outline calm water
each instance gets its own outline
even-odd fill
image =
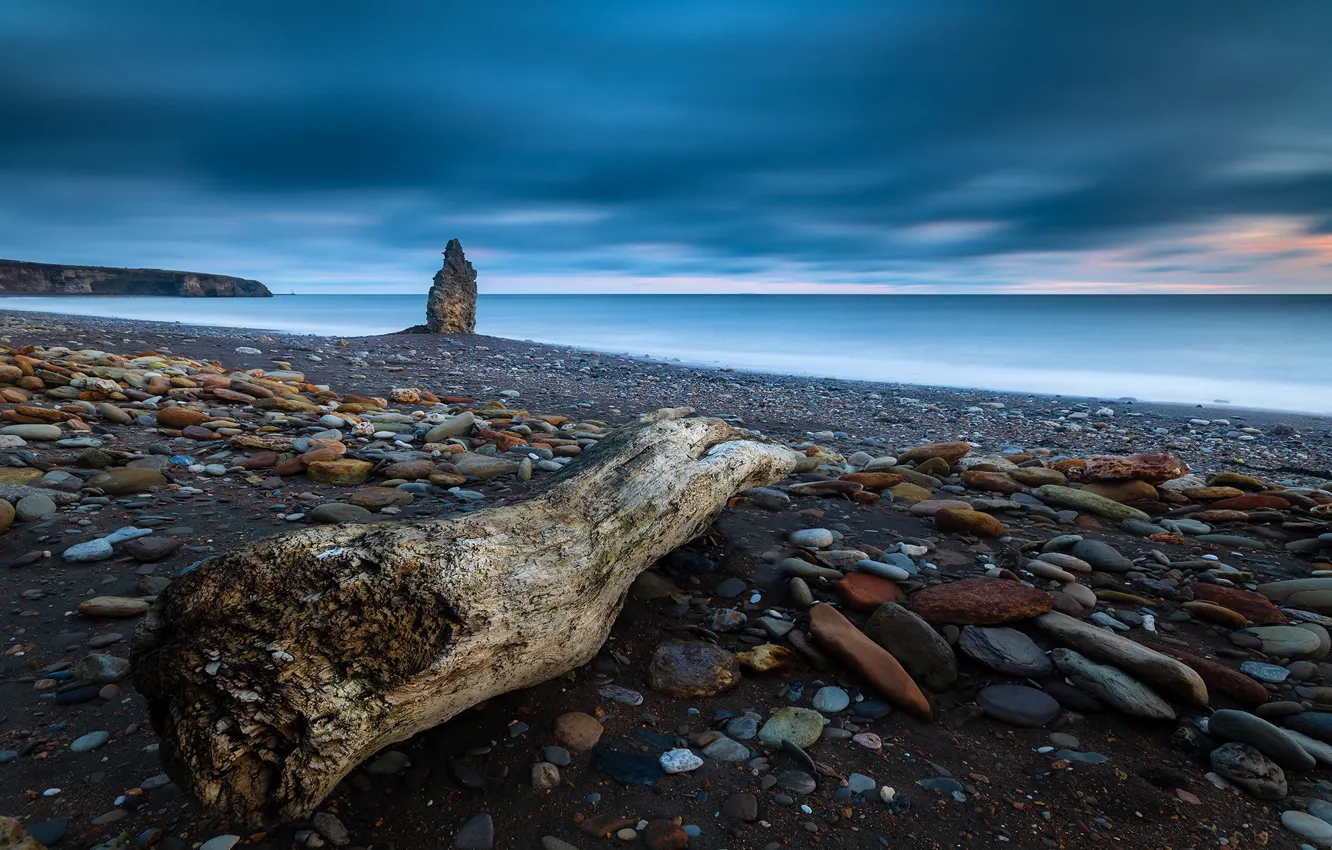
[[[1199,403],[1224,400],[1237,405],[1332,414],[1332,296],[720,296],[482,295],[478,309],[478,333],[743,369],[943,386]],[[329,335],[367,335],[397,331],[424,319],[425,294],[417,295],[292,295],[263,299],[83,298],[2,298],[0,308],[256,328]]]

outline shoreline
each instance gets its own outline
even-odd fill
[[[853,386],[872,392],[890,389],[903,395],[939,398],[990,396],[992,401],[1017,402],[1036,400],[1054,404],[1123,407],[1129,412],[1174,418],[1217,418],[1294,424],[1298,428],[1323,426],[1332,431],[1332,414],[1261,408],[1217,403],[1209,404],[1047,393],[960,386],[942,386],[836,377],[809,373],[798,373],[729,367],[723,364],[699,362],[549,342],[476,334],[468,335],[438,335],[438,340],[467,340],[473,345],[536,346],[554,351],[567,352],[718,375],[736,375],[788,384],[805,380]],[[183,322],[170,322],[4,309],[0,299],[0,331],[9,321],[25,317],[40,323],[54,323],[83,328],[85,332],[106,333],[115,328],[195,336],[249,338],[256,334],[274,335],[304,342],[318,341],[333,344],[342,339],[366,341],[407,339],[428,341],[432,335],[394,333],[357,336],[315,334],[258,327],[239,327]]]

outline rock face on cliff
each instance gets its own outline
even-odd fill
[[[271,297],[272,293],[260,282],[228,276],[167,270],[74,266],[0,260],[0,294],[55,296],[95,295],[124,296],[241,297]]]
[[[447,244],[442,269],[435,275],[428,299],[425,331],[433,333],[474,333],[476,318],[477,275],[470,262],[465,259],[459,240],[453,239]]]

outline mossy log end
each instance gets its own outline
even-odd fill
[[[778,445],[749,438],[718,419],[683,419],[678,411],[663,411],[604,439],[523,502],[440,519],[308,528],[255,541],[210,561],[172,583],[139,625],[132,649],[135,686],[146,697],[168,774],[213,812],[249,825],[264,825],[310,813],[344,776],[370,755],[496,695],[544,682],[591,660],[601,647],[635,577],[658,559],[703,532],[737,491],[778,481],[794,469],[795,454]]]

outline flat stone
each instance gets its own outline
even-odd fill
[[[1013,725],[1025,727],[1041,727],[1053,720],[1062,712],[1059,703],[1048,695],[1039,690],[1025,686],[1005,683],[986,687],[977,694],[977,702],[988,717]]]
[[[1074,651],[1058,647],[1051,655],[1055,665],[1075,686],[1091,694],[1098,700],[1126,714],[1153,719],[1173,720],[1176,716],[1171,705],[1153,692],[1148,687],[1117,668],[1093,662]]]
[[[62,553],[62,559],[69,563],[89,563],[108,559],[115,554],[112,544],[104,539],[95,539],[71,546]]]
[[[989,625],[1033,618],[1051,610],[1053,603],[1049,593],[1005,579],[973,578],[927,588],[909,596],[909,606],[916,614],[931,622],[964,625]]]
[[[364,507],[343,503],[332,502],[319,505],[310,511],[308,515],[311,522],[322,524],[337,524],[357,521],[371,515],[370,511]]]
[[[893,581],[866,573],[848,573],[835,585],[835,590],[845,606],[851,610],[865,612],[873,611],[883,604],[895,602],[903,596],[902,590]]]
[[[305,471],[310,480],[316,483],[341,486],[356,486],[365,482],[374,466],[371,462],[353,459],[344,458],[329,460],[317,460],[308,464]]]
[[[1263,653],[1270,656],[1297,658],[1317,656],[1322,648],[1318,635],[1308,630],[1295,626],[1274,625],[1256,627],[1242,630],[1240,634],[1247,634],[1259,639]]]
[[[965,626],[956,647],[964,654],[981,664],[1005,675],[1040,678],[1050,675],[1053,670],[1052,664],[1043,651],[1025,634],[1012,628],[993,628]]]

